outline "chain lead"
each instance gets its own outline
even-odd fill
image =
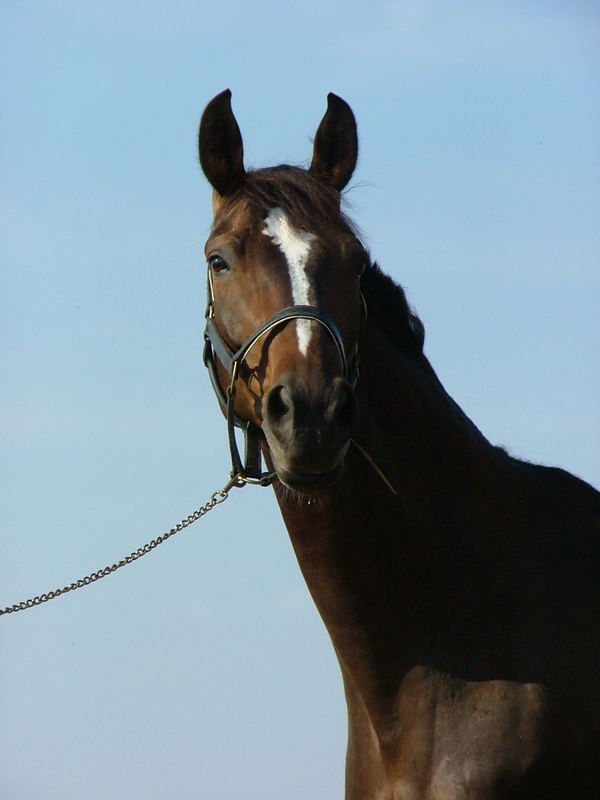
[[[169,530],[160,536],[148,542],[119,561],[75,581],[63,587],[17,603],[0,610],[0,616],[10,614],[40,605],[67,593],[89,585],[101,579],[147,554],[176,534],[188,527],[227,499],[232,488],[243,488],[247,482],[237,473],[227,483],[223,488],[214,492],[209,500],[201,507],[183,519]]]

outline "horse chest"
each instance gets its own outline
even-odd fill
[[[373,774],[363,781],[362,787],[350,780],[347,800],[376,797],[380,800],[456,800],[469,798],[484,800],[510,796],[541,754],[541,730],[545,693],[537,685],[498,681],[470,683],[418,667],[410,671],[404,681],[393,710],[383,725],[376,726],[378,734],[370,737],[379,764],[377,777]],[[349,776],[353,771],[352,763],[348,763]],[[372,777],[373,783],[363,792]]]

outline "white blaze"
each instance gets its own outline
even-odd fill
[[[306,265],[310,254],[311,244],[315,237],[308,232],[296,229],[291,225],[285,212],[280,208],[274,208],[269,213],[265,220],[264,234],[270,237],[281,250],[287,260],[293,301],[294,305],[314,305],[314,300],[306,269]],[[299,349],[306,356],[311,336],[310,320],[296,320],[296,327]]]

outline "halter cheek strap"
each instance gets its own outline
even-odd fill
[[[231,478],[237,478],[240,484],[253,483],[268,486],[276,476],[275,472],[263,471],[261,465],[261,441],[263,434],[255,424],[238,416],[234,411],[235,397],[235,387],[241,365],[254,345],[266,334],[289,321],[303,319],[315,321],[324,327],[335,342],[344,375],[354,386],[358,378],[358,340],[349,372],[344,345],[340,334],[333,320],[314,306],[298,305],[285,308],[268,319],[234,352],[224,340],[216,325],[214,318],[214,297],[211,272],[209,268],[207,286],[207,302],[203,360],[208,370],[211,383],[223,412],[227,420],[229,445],[232,463]],[[244,431],[245,445],[245,457],[242,463],[235,437],[235,426]],[[220,362],[228,375],[230,382],[225,392],[221,385],[217,373],[216,358]],[[361,331],[366,314],[366,305],[361,292]]]

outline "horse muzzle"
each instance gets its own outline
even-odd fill
[[[328,385],[309,386],[307,381],[291,375],[280,380],[267,392],[263,402],[263,432],[268,443],[274,468],[283,483],[295,489],[321,488],[335,482],[343,473],[344,459],[358,422],[358,405],[353,387],[346,379],[337,376]]]

